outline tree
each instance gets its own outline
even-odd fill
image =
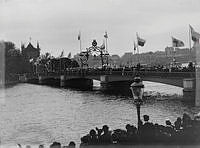
[[[17,49],[14,43],[9,41],[5,41],[7,42],[4,42],[5,50],[5,71],[6,75],[8,75],[12,73],[13,74],[26,73],[31,72],[31,66],[29,62],[30,61],[25,60],[21,53],[19,49]]]
[[[16,49],[15,44],[13,42],[7,41],[5,43],[4,41],[5,47],[5,55],[6,57],[10,56],[9,50],[13,49],[14,51]]]

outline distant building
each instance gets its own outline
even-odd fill
[[[110,63],[113,67],[118,68],[119,67],[120,59],[119,55],[111,55],[110,60],[111,58]]]
[[[165,49],[165,53],[167,57],[175,56],[190,55],[191,53],[191,52],[189,48],[178,48],[170,47],[166,47]]]
[[[172,47],[167,47],[166,46],[165,51],[166,56],[173,56],[174,54],[174,48]]]
[[[121,58],[121,63],[122,65],[131,66],[133,61],[132,62],[133,53],[131,52],[128,52],[124,53],[124,54]]]
[[[40,55],[40,50],[41,50],[39,46],[39,44],[37,41],[37,47],[35,48],[31,43],[30,41],[29,43],[26,48],[24,44],[21,45],[21,50],[22,54],[26,59],[30,60],[31,59],[36,60]]]
[[[179,49],[181,48],[175,48],[175,55],[180,56],[184,55],[188,55],[192,53],[191,52],[189,48],[185,48]]]

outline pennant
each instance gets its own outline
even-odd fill
[[[108,38],[107,31],[106,31],[104,35],[105,38]]]
[[[105,43],[103,41],[103,43],[100,47],[100,49],[105,49]]]
[[[137,47],[135,41],[134,42],[134,51],[136,51]]]
[[[175,47],[183,47],[184,46],[184,42],[180,40],[173,37],[172,38],[172,46]]]
[[[71,53],[70,51],[67,57],[70,59],[71,59]]]
[[[79,32],[78,36],[78,40],[82,39],[81,38],[81,33]]]
[[[147,41],[143,39],[138,36],[138,34],[136,34],[137,36],[137,42],[139,46],[144,46],[144,45],[146,42]]]
[[[191,33],[191,37],[194,42],[199,42],[200,34],[200,33],[196,32],[192,26],[190,25],[189,25]]]
[[[60,57],[61,59],[64,55],[64,49],[61,53]]]

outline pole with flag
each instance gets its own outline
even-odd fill
[[[190,53],[192,48],[191,45],[191,26],[189,24],[189,47]]]
[[[173,57],[174,55],[173,60],[174,65],[175,64],[175,60],[174,62],[175,56],[175,47],[183,47],[184,46],[184,42],[179,39],[175,38],[176,37],[171,37],[172,39],[172,46],[174,49],[173,50],[174,52]]]
[[[195,43],[199,43],[200,35],[200,33],[196,32],[192,26],[190,25],[189,25],[191,37],[190,40],[193,39],[191,40]]]
[[[106,50],[108,53],[108,44],[107,43],[108,35],[106,30],[104,36],[106,43]]]
[[[82,50],[81,43],[81,32],[79,30],[78,38],[80,45],[80,54]]]
[[[134,40],[134,55],[137,49],[137,46]]]
[[[145,45],[146,41],[146,40],[140,37],[139,37],[138,33],[136,33],[137,41],[137,47],[138,59],[138,63],[140,63],[139,54],[139,46],[143,47]]]
[[[172,47],[183,47],[184,46],[184,42],[176,38],[172,37],[171,36],[172,40]]]

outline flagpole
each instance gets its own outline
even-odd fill
[[[137,43],[137,48],[138,60],[138,65],[140,63],[139,50],[139,45]]]
[[[134,47],[134,56],[136,51],[135,50],[135,48],[137,47]]]
[[[107,41],[107,37],[105,41],[106,41],[106,52],[108,52],[108,48],[107,45],[108,47]]]
[[[191,29],[189,25],[189,48],[191,52]]]
[[[138,60],[138,65],[140,63],[139,52],[138,37],[138,33],[136,31],[137,41],[137,48]]]
[[[79,39],[80,45],[80,54],[82,52],[81,41],[81,32],[79,32],[80,40]]]
[[[108,52],[108,45],[107,40],[108,38],[107,31],[105,31],[105,35],[104,35],[106,43],[105,44],[106,48],[106,52]]]
[[[173,66],[175,66],[175,60],[174,62],[175,56],[175,47],[177,46],[177,42],[175,46],[174,47],[173,41],[173,37],[171,35],[172,41],[173,54],[172,65]]]

